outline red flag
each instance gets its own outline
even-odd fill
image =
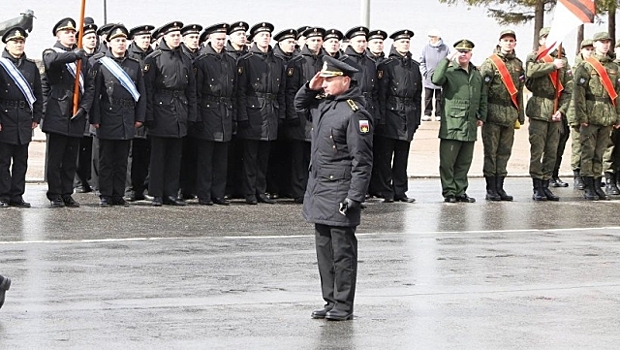
[[[558,0],[555,10],[554,16],[550,31],[546,41],[546,47],[539,51],[538,58],[542,57],[546,55],[558,46],[569,32],[578,26],[584,23],[592,23],[596,12],[594,0]]]

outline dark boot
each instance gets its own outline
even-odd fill
[[[541,180],[536,178],[533,178],[533,194],[532,199],[536,201],[546,201],[547,199],[542,189]]]
[[[560,198],[552,193],[549,189],[550,180],[541,180],[541,184],[543,192],[547,199],[547,200],[552,201],[558,201],[561,199]]]
[[[580,190],[584,190],[585,186],[585,185],[581,176],[580,177],[580,172],[579,170],[575,170],[573,171],[574,177],[574,188]]]
[[[595,191],[594,186],[594,181],[593,177],[583,177],[582,179],[584,183],[584,198],[587,200],[597,200],[600,198],[599,197]]]
[[[606,183],[605,192],[609,195],[620,195],[620,191],[617,186],[615,176],[615,174],[606,172],[605,175]]]
[[[550,182],[553,188],[554,187],[568,187],[568,183],[562,181],[559,177],[558,171],[554,171],[552,178],[552,179]]]
[[[487,200],[496,201],[501,201],[501,198],[497,192],[497,186],[496,181],[494,176],[485,176],[486,184],[486,195],[485,199]]]
[[[601,200],[607,200],[611,199],[607,195],[602,189],[603,186],[601,186],[602,181],[602,177],[596,177],[598,178],[594,179],[594,188],[595,192]]]
[[[513,200],[513,196],[508,195],[503,188],[504,184],[505,177],[501,176],[496,176],[496,184],[497,192],[500,197],[502,201],[511,201]]]

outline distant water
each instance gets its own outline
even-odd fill
[[[324,0],[302,1],[298,0],[260,1],[232,0],[209,1],[189,0],[176,0],[171,2],[139,0],[107,0],[107,22],[121,22],[130,28],[142,24],[162,25],[170,21],[179,20],[187,24],[196,23],[206,26],[217,23],[243,20],[252,24],[261,21],[273,22],[277,31],[289,28],[297,28],[303,25],[315,25],[327,28],[336,28],[344,32],[350,28],[361,24],[360,15],[361,0]],[[485,9],[477,7],[469,8],[462,5],[448,6],[435,0],[371,0],[370,29],[382,29],[389,33],[401,29],[412,29],[416,34],[412,40],[411,50],[416,59],[427,41],[426,34],[432,28],[439,29],[446,43],[450,46],[459,39],[466,38],[475,42],[473,62],[479,64],[491,53],[497,42],[499,32],[509,27],[501,27],[492,19],[487,16]],[[28,39],[26,53],[33,58],[40,58],[42,50],[54,44],[55,40],[51,32],[55,23],[63,17],[72,17],[77,20],[79,13],[81,1],[77,0],[3,0],[0,21],[17,16],[28,8],[34,10],[36,18],[33,31]],[[517,32],[518,40],[517,53],[523,60],[532,49],[533,23],[510,28]],[[97,24],[104,23],[103,0],[87,0],[86,15],[94,18]],[[571,60],[576,46],[576,30],[568,37],[565,46]],[[587,37],[600,30],[606,30],[604,26],[588,24],[585,32]],[[386,52],[392,43],[389,39],[386,44]],[[550,23],[553,15],[548,15],[546,22]]]

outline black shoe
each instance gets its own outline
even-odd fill
[[[0,200],[0,208],[7,208],[11,205],[9,205],[9,201],[5,200]]]
[[[214,200],[213,198],[213,203],[220,205],[228,206],[230,203],[229,201],[224,198],[215,198]]]
[[[475,203],[475,198],[470,197],[466,194],[461,194],[463,195],[456,196],[456,201],[460,202],[469,203]]]
[[[118,206],[122,206],[126,207],[129,206],[128,202],[123,199],[122,197],[115,197],[117,198],[112,198],[111,205]]]
[[[78,193],[88,193],[92,192],[92,187],[91,189],[90,185],[80,185],[75,188],[75,192]]]
[[[210,199],[200,199],[199,197],[198,204],[201,205],[211,206],[215,203]]]
[[[31,204],[27,202],[24,201],[23,198],[17,198],[19,199],[12,200],[8,203],[12,206],[22,208],[30,208],[31,206]]]
[[[296,198],[292,201],[296,204],[303,204],[304,201],[304,197],[298,197]]]
[[[185,201],[181,199],[173,197],[174,196],[168,196],[164,198],[163,203],[169,205],[181,206],[185,206],[187,205]]]
[[[180,196],[180,199],[185,200],[191,200],[196,198],[197,197],[193,194],[185,194],[185,193]]]
[[[58,198],[50,199],[50,203],[53,208],[56,208],[65,207],[65,204],[63,200],[59,197]]]
[[[11,281],[9,278],[5,277],[4,276],[1,284],[0,282],[0,309],[3,305],[5,300],[5,292],[9,290],[11,285]]]
[[[266,194],[259,194],[257,197],[258,202],[269,204],[275,204],[276,202],[268,197]]]
[[[246,204],[255,205],[258,203],[255,195],[247,195],[245,199]]]
[[[550,182],[551,186],[556,188],[563,187],[567,187],[570,185],[567,183],[562,181],[560,178],[556,176],[557,177],[553,177]]]
[[[162,197],[154,197],[152,202],[152,206],[158,206],[156,207],[162,206],[163,202],[163,201]]]
[[[276,200],[280,198],[280,197],[278,193],[269,193],[271,194],[267,194],[267,196],[269,199]]]
[[[444,198],[444,202],[449,203],[456,203],[457,201],[456,197],[453,195],[449,195]]]
[[[325,317],[327,320],[336,321],[342,321],[349,320],[353,319],[353,313],[350,313],[336,309],[334,308],[326,313]]]
[[[66,196],[62,198],[62,199],[66,207],[76,208],[80,206],[80,204],[74,200],[71,196]]]
[[[106,207],[110,207],[111,205],[110,200],[108,198],[104,197],[103,196],[100,200],[99,206],[103,208]]]
[[[394,198],[392,197],[385,197],[383,201],[383,203],[394,203]]]
[[[325,306],[325,307],[321,309],[315,310],[312,312],[311,317],[314,319],[324,319],[329,311],[332,310],[333,306]]]
[[[403,197],[395,198],[395,201],[407,203],[414,203],[415,201],[415,199],[410,197],[405,196]]]

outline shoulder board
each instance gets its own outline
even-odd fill
[[[160,56],[162,53],[162,51],[158,49],[156,50],[155,50],[146,57],[150,57],[154,58]]]
[[[412,60],[412,61],[414,64],[419,66],[420,64],[420,63],[413,59]]]
[[[293,57],[289,62],[289,63],[293,63],[296,64],[304,61],[304,59],[301,55],[297,55]]]
[[[238,60],[244,60],[252,56],[253,56],[253,52],[250,52],[246,53],[239,57]]]
[[[382,61],[379,65],[385,65],[389,64],[395,60],[391,57],[388,58]]]
[[[207,54],[203,54],[205,53],[201,54],[197,57],[196,57],[194,61],[197,62],[202,60],[206,58],[207,56]]]
[[[346,101],[349,106],[353,111],[354,112],[356,112],[360,110],[359,106],[351,99],[347,99]]]
[[[98,53],[94,55],[93,55],[91,59],[94,60],[98,60],[106,55],[104,54],[106,53],[100,52]]]
[[[131,61],[133,61],[139,64],[140,64],[140,60],[136,59],[137,58],[127,56],[126,59],[127,59]]]

